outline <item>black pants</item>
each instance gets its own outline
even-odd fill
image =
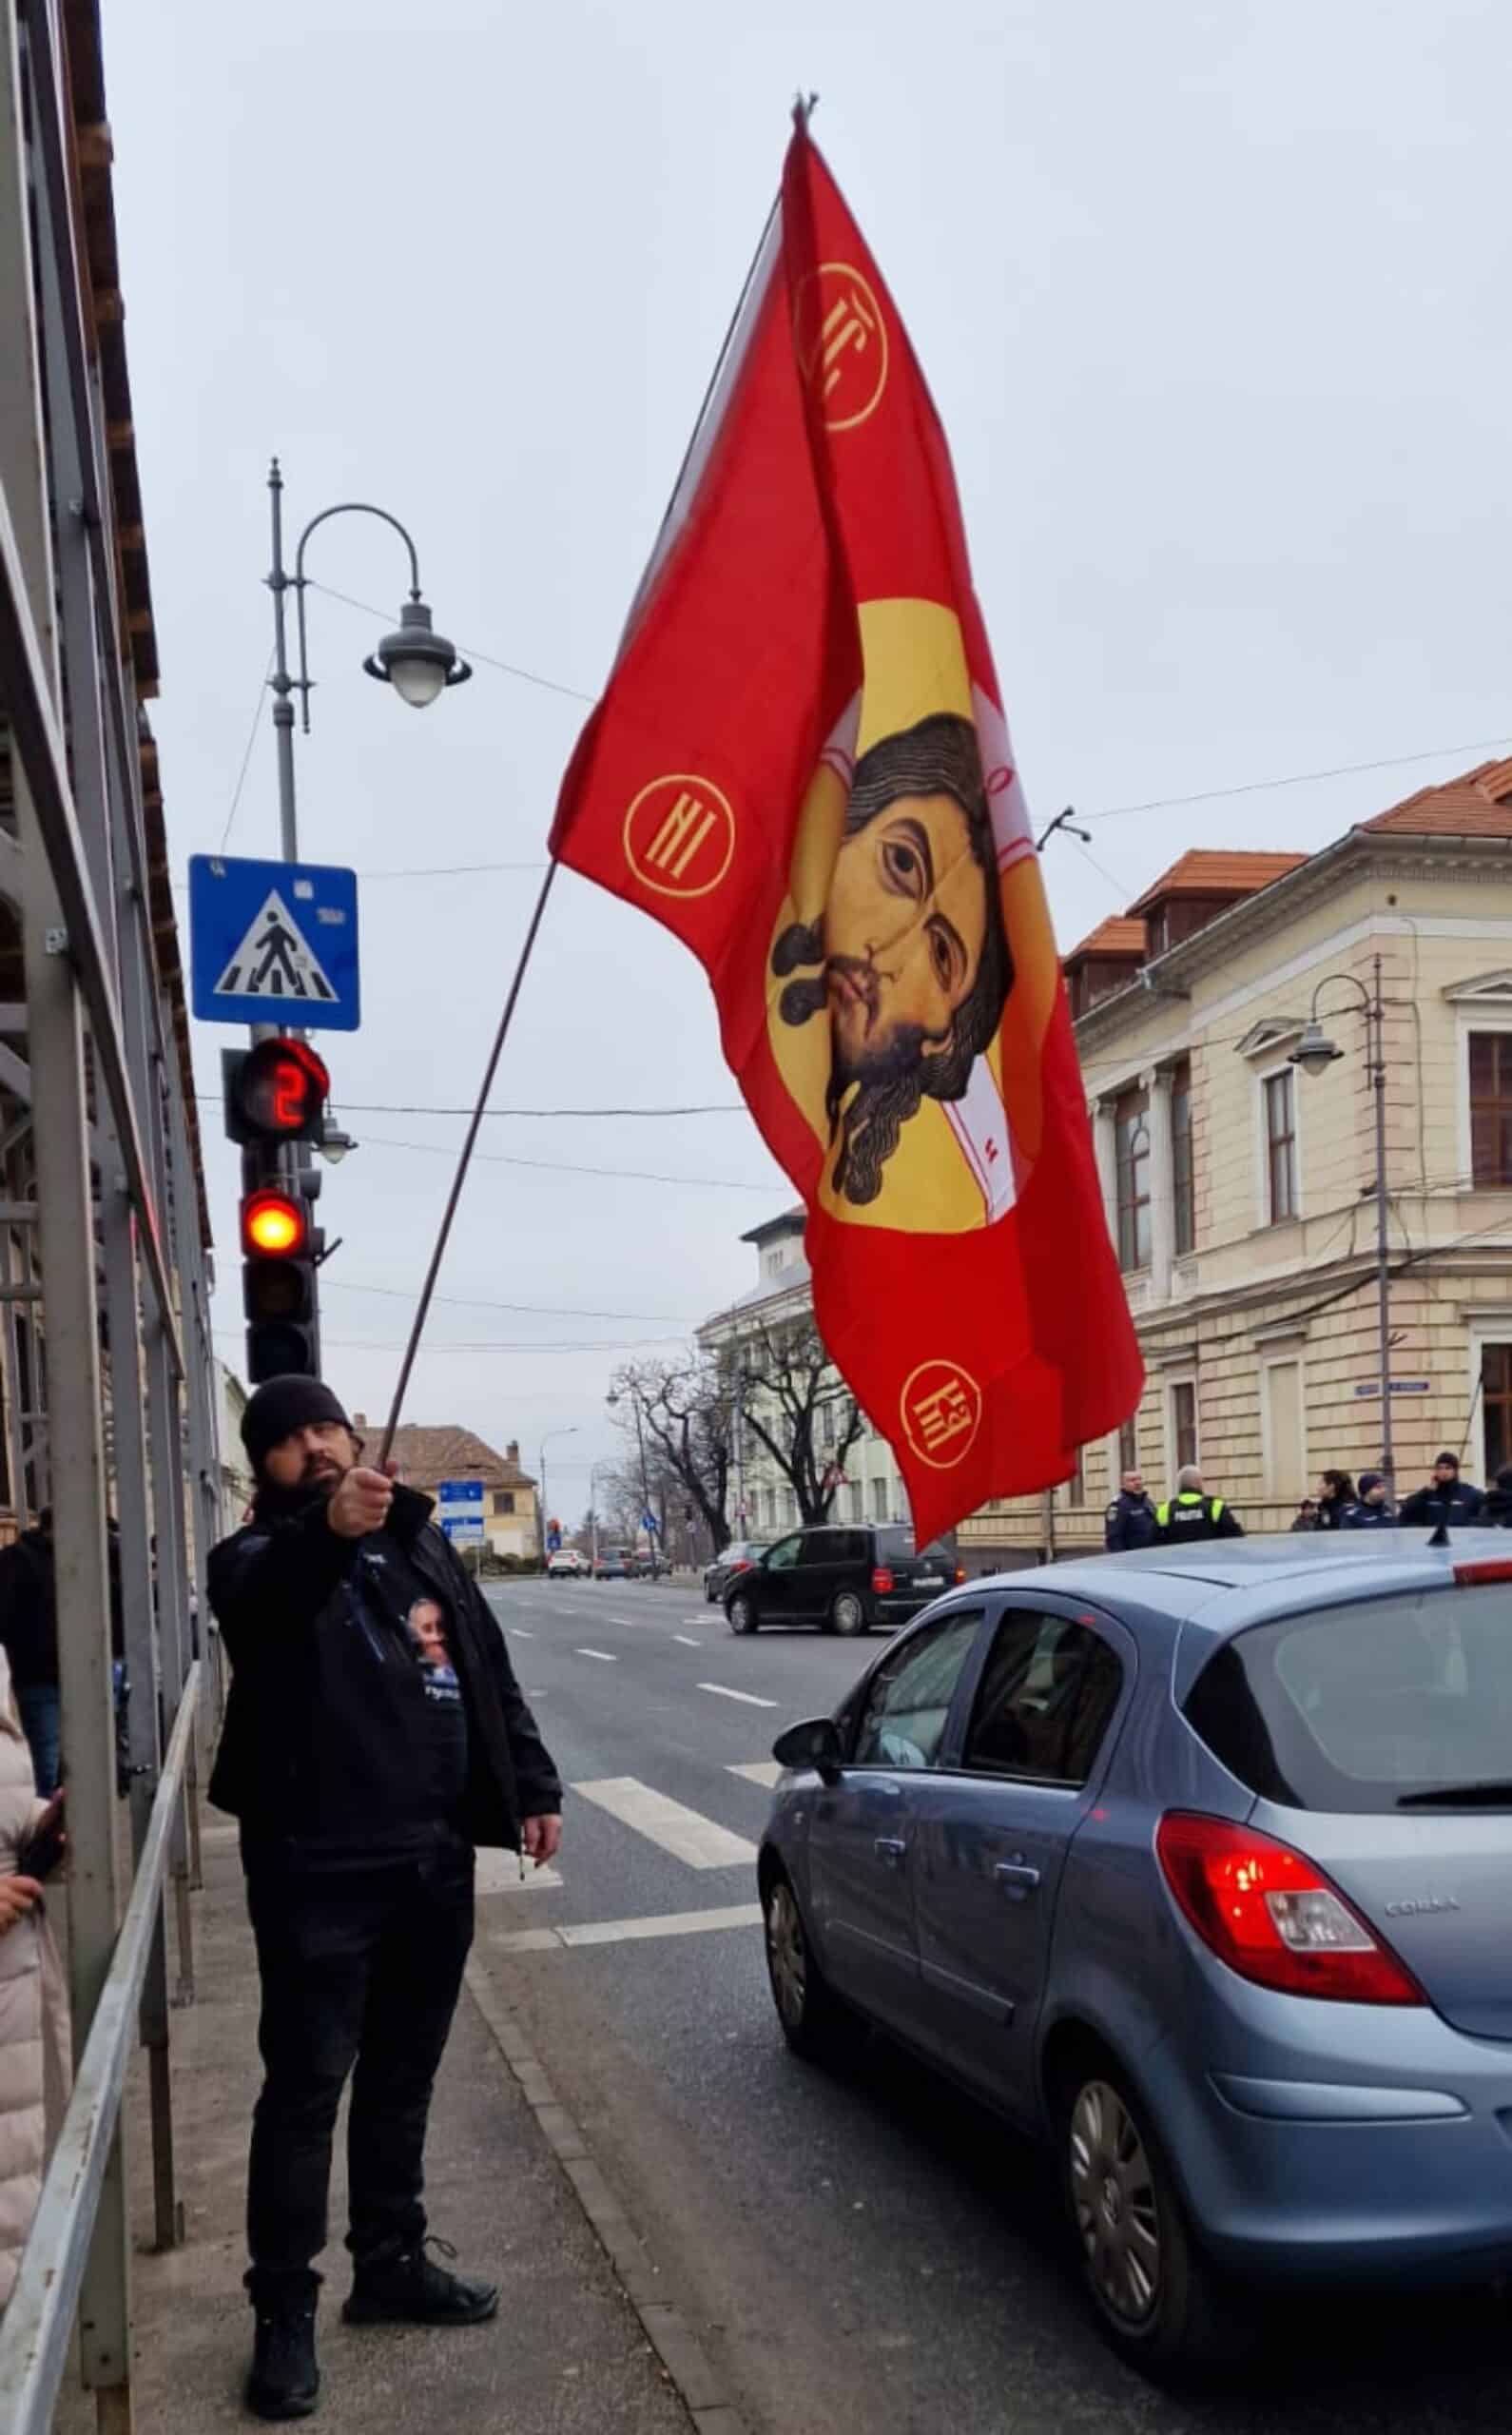
[[[334,2130],[343,2086],[353,2076],[348,2135],[350,2249],[359,2263],[424,2236],[423,2152],[433,2083],[450,2030],[474,1928],[472,1848],[456,1841],[426,1861],[354,1876],[258,1872],[248,1877],[247,1891],[262,1981],[260,2044],[266,2077],[253,2116],[247,2213],[252,2289],[307,2276],[327,2237],[328,2187]]]

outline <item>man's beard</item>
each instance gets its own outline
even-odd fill
[[[300,1479],[300,1488],[328,1496],[334,1492],[342,1476],[340,1466],[328,1456],[314,1456],[307,1458]]]

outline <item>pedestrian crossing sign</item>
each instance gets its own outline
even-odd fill
[[[193,1010],[199,1020],[239,1023],[271,1023],[302,1030],[359,1028],[360,1017],[356,873],[345,868],[199,855],[190,860],[190,894]]]

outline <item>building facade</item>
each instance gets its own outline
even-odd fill
[[[480,1480],[483,1487],[483,1519],[487,1549],[495,1557],[533,1563],[540,1556],[542,1538],[536,1482],[520,1468],[518,1441],[510,1441],[502,1456],[473,1432],[457,1427],[404,1424],[396,1432],[392,1455],[404,1483],[434,1498],[444,1481]],[[364,1414],[354,1415],[354,1425],[360,1433],[367,1426]]]
[[[1192,853],[1183,857],[1123,918],[1103,925],[1065,961],[1107,1214],[1148,1367],[1143,1401],[1125,1432],[1083,1449],[1079,1477],[1054,1496],[990,1509],[962,1530],[962,1546],[992,1541],[1032,1560],[1043,1547],[1096,1546],[1120,1471],[1137,1462],[1153,1492],[1163,1493],[1180,1463],[1195,1459],[1251,1528],[1286,1528],[1323,1467],[1379,1468],[1384,1439],[1378,1330],[1375,1112],[1363,1008],[1381,971],[1389,1256],[1390,1406],[1399,1488],[1416,1486],[1444,1447],[1478,1480],[1512,1460],[1512,760],[1413,795],[1309,857]],[[1312,1011],[1344,1054],[1314,1078],[1290,1060]]]

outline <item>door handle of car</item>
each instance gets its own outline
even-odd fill
[[[874,1840],[874,1853],[884,1864],[896,1868],[901,1866],[906,1854],[907,1846],[905,1840],[900,1838],[879,1837]]]
[[[995,1872],[997,1880],[1011,1899],[1022,1900],[1040,1884],[1040,1870],[1017,1859],[997,1864]]]

